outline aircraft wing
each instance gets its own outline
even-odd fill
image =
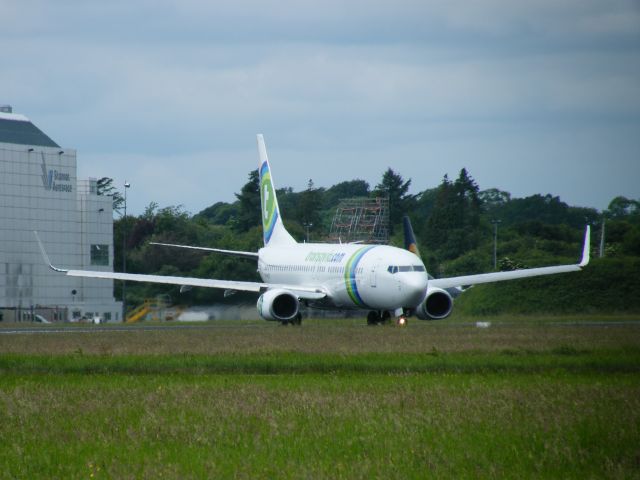
[[[588,264],[590,251],[590,227],[587,225],[584,241],[582,256],[580,263],[573,265],[566,265],[514,270],[513,271],[497,272],[437,279],[430,279],[428,283],[431,286],[445,289],[458,286],[465,286],[531,277],[569,272],[579,271]]]
[[[245,258],[258,259],[258,253],[254,252],[238,251],[219,249],[213,248],[192,246],[172,244],[160,243],[154,242],[150,242],[149,245],[155,245],[178,248],[188,249],[208,252],[212,252],[230,255],[237,256]]]
[[[297,285],[275,284],[256,282],[238,281],[169,276],[112,272],[106,271],[97,271],[65,269],[53,266],[36,232],[34,232],[40,248],[45,263],[53,270],[74,277],[81,277],[155,283],[197,287],[216,288],[228,290],[262,293],[268,290],[279,288],[288,290],[302,299],[311,300],[319,300],[324,298],[328,295],[323,289],[311,287],[305,287]]]

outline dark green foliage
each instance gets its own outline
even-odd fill
[[[381,182],[377,185],[372,193],[373,197],[383,197],[387,196],[389,199],[390,233],[393,234],[395,225],[401,222],[402,216],[407,212],[414,202],[414,197],[408,193],[411,183],[411,179],[404,181],[401,175],[397,173],[389,167],[383,175]]]
[[[213,205],[205,209],[196,215],[194,218],[203,219],[216,225],[224,225],[235,226],[239,212],[239,207],[237,203],[231,204],[223,202],[218,202]]]
[[[104,196],[112,196],[112,207],[114,212],[120,213],[124,205],[124,197],[120,193],[113,185],[113,179],[108,177],[101,177],[97,182],[96,188],[97,188],[96,194]]]
[[[578,207],[571,207],[561,201],[559,197],[548,194],[544,195],[537,194],[529,197],[513,199],[505,203],[499,208],[494,210],[495,218],[500,220],[506,225],[510,225],[525,221],[537,221],[542,223],[554,225],[564,224],[574,228],[579,228],[588,223],[596,223],[598,220],[598,213],[595,209]]]
[[[451,183],[446,175],[438,189],[434,206],[422,234],[423,241],[430,249],[434,250],[437,256],[443,260],[453,259],[478,246],[482,238],[481,211],[481,201],[479,197],[479,188],[475,181],[468,174],[466,169],[462,169],[457,180]]]
[[[492,270],[492,254],[486,249],[476,249],[468,252],[451,261],[443,263],[443,270],[440,276],[448,276],[465,275],[484,272]]]
[[[339,183],[329,188],[325,191],[323,196],[324,208],[335,208],[343,198],[368,197],[370,194],[370,188],[368,183],[363,180],[353,180]]]
[[[493,315],[501,313],[519,314],[548,313],[552,312],[560,314],[594,312],[607,312],[611,313],[640,311],[640,258],[608,258],[592,260],[591,264],[581,272],[557,275],[475,286],[460,297],[457,303],[458,311],[463,314],[482,315]]]
[[[622,253],[627,255],[640,256],[640,225],[635,225],[631,230],[625,237],[622,243]]]
[[[309,179],[307,189],[299,194],[299,199],[296,210],[297,210],[297,218],[304,227],[309,226],[310,230],[313,227],[318,228],[321,224],[321,216],[320,212],[322,207],[322,197],[325,189],[315,188],[314,184],[312,179]]]
[[[478,192],[478,196],[484,207],[486,212],[490,213],[492,209],[496,209],[501,207],[505,205],[511,201],[511,194],[508,192],[500,190],[496,188],[492,188]]]
[[[403,214],[409,214],[427,270],[436,277],[480,273],[493,270],[494,220],[499,220],[497,249],[498,269],[509,269],[577,262],[585,224],[593,224],[592,255],[598,254],[601,226],[604,218],[606,231],[605,256],[611,259],[640,256],[640,202],[624,197],[615,197],[606,211],[570,206],[551,195],[535,195],[524,198],[512,198],[509,193],[495,188],[482,191],[466,169],[462,169],[454,182],[445,175],[439,186],[413,195],[409,194],[411,183],[389,167],[372,193],[364,180],[344,181],[327,189],[316,188],[310,179],[305,190],[297,193],[287,186],[276,191],[286,228],[300,242],[306,237],[306,224],[314,224],[309,230],[311,241],[321,241],[327,237],[335,209],[341,199],[374,195],[389,195],[392,226],[400,223]],[[255,262],[224,256],[148,245],[149,241],[212,247],[234,250],[257,251],[262,245],[258,172],[254,169],[232,203],[218,202],[192,217],[180,206],[160,207],[152,201],[142,215],[117,219],[114,225],[115,271],[121,270],[123,240],[126,231],[127,272],[248,280],[258,280]],[[171,295],[175,303],[204,303],[222,301],[222,291],[197,289],[181,294],[178,287],[128,283],[129,304],[133,304],[161,293]],[[484,290],[483,301],[489,311],[510,311],[511,305],[491,307],[504,297],[519,298],[517,292],[536,289],[521,281],[511,285],[478,288],[462,296],[463,303]],[[550,311],[557,304],[547,298],[536,298],[541,311]],[[389,242],[397,246],[403,245],[402,230],[396,229]],[[110,179],[101,179],[101,192],[108,192],[111,187]],[[602,308],[610,309],[615,296],[610,294]],[[527,302],[519,303],[514,300],[514,308],[528,309]],[[605,282],[602,290],[617,291],[617,287]],[[118,281],[114,292],[120,296],[121,287]],[[255,301],[250,294],[242,300]],[[570,297],[576,304],[580,305],[578,297]],[[638,309],[635,303],[630,303],[630,310]],[[236,295],[229,301],[236,301],[242,295]],[[541,279],[536,281],[561,281]]]
[[[498,271],[511,271],[528,268],[525,264],[512,260],[508,257],[502,257],[498,262]]]
[[[241,232],[245,232],[257,225],[261,224],[260,216],[261,210],[259,175],[257,168],[249,173],[249,180],[242,188],[240,193],[235,195],[238,200],[238,208],[236,221],[234,225],[235,230]]]
[[[618,196],[611,201],[609,205],[606,213],[608,217],[621,219],[622,218],[640,220],[640,201],[629,199],[623,196]]]

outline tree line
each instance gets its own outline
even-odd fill
[[[304,241],[307,231],[313,241],[326,241],[337,206],[344,198],[387,196],[389,200],[391,245],[403,245],[401,222],[404,214],[411,218],[423,259],[430,273],[437,277],[493,271],[494,238],[497,229],[497,269],[508,269],[577,261],[585,224],[592,224],[594,256],[599,256],[599,231],[605,223],[604,255],[609,257],[640,256],[640,201],[620,196],[613,198],[606,210],[567,205],[558,196],[537,194],[523,198],[513,198],[509,192],[494,188],[483,190],[464,167],[454,180],[445,175],[437,187],[410,194],[411,179],[405,179],[390,167],[373,188],[366,181],[358,179],[341,182],[328,188],[317,187],[310,178],[305,190],[297,192],[288,187],[277,190],[278,199],[287,229],[299,241]],[[193,215],[180,206],[161,207],[152,201],[141,215],[119,216],[114,223],[115,270],[119,271],[122,265],[123,246],[126,242],[127,270],[131,272],[246,280],[258,280],[255,262],[214,254],[205,254],[149,245],[149,241],[205,246],[234,250],[257,251],[262,245],[260,196],[258,171],[252,170],[232,202],[218,202]],[[222,292],[208,289],[195,289],[177,297],[178,288],[160,285],[128,284],[128,303],[133,304],[160,293],[169,293],[179,303],[206,303],[222,300]],[[122,198],[107,179],[100,179],[98,193],[114,197],[114,211],[121,212]],[[116,287],[116,297],[121,289]]]

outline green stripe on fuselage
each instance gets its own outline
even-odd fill
[[[360,261],[366,253],[376,246],[367,246],[356,251],[348,260],[345,269],[345,283],[347,292],[352,302],[357,306],[366,308],[366,305],[360,296],[357,286],[356,275],[357,268]]]

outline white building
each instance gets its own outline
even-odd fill
[[[38,231],[53,264],[65,268],[113,271],[113,232],[112,197],[97,195],[96,179],[77,180],[76,150],[62,148],[22,115],[14,114],[9,106],[0,107],[0,320],[11,321],[29,320],[39,315],[50,321],[69,321],[98,316],[104,321],[121,321],[122,304],[113,299],[113,281],[69,277],[51,270],[44,263],[33,232]]]

